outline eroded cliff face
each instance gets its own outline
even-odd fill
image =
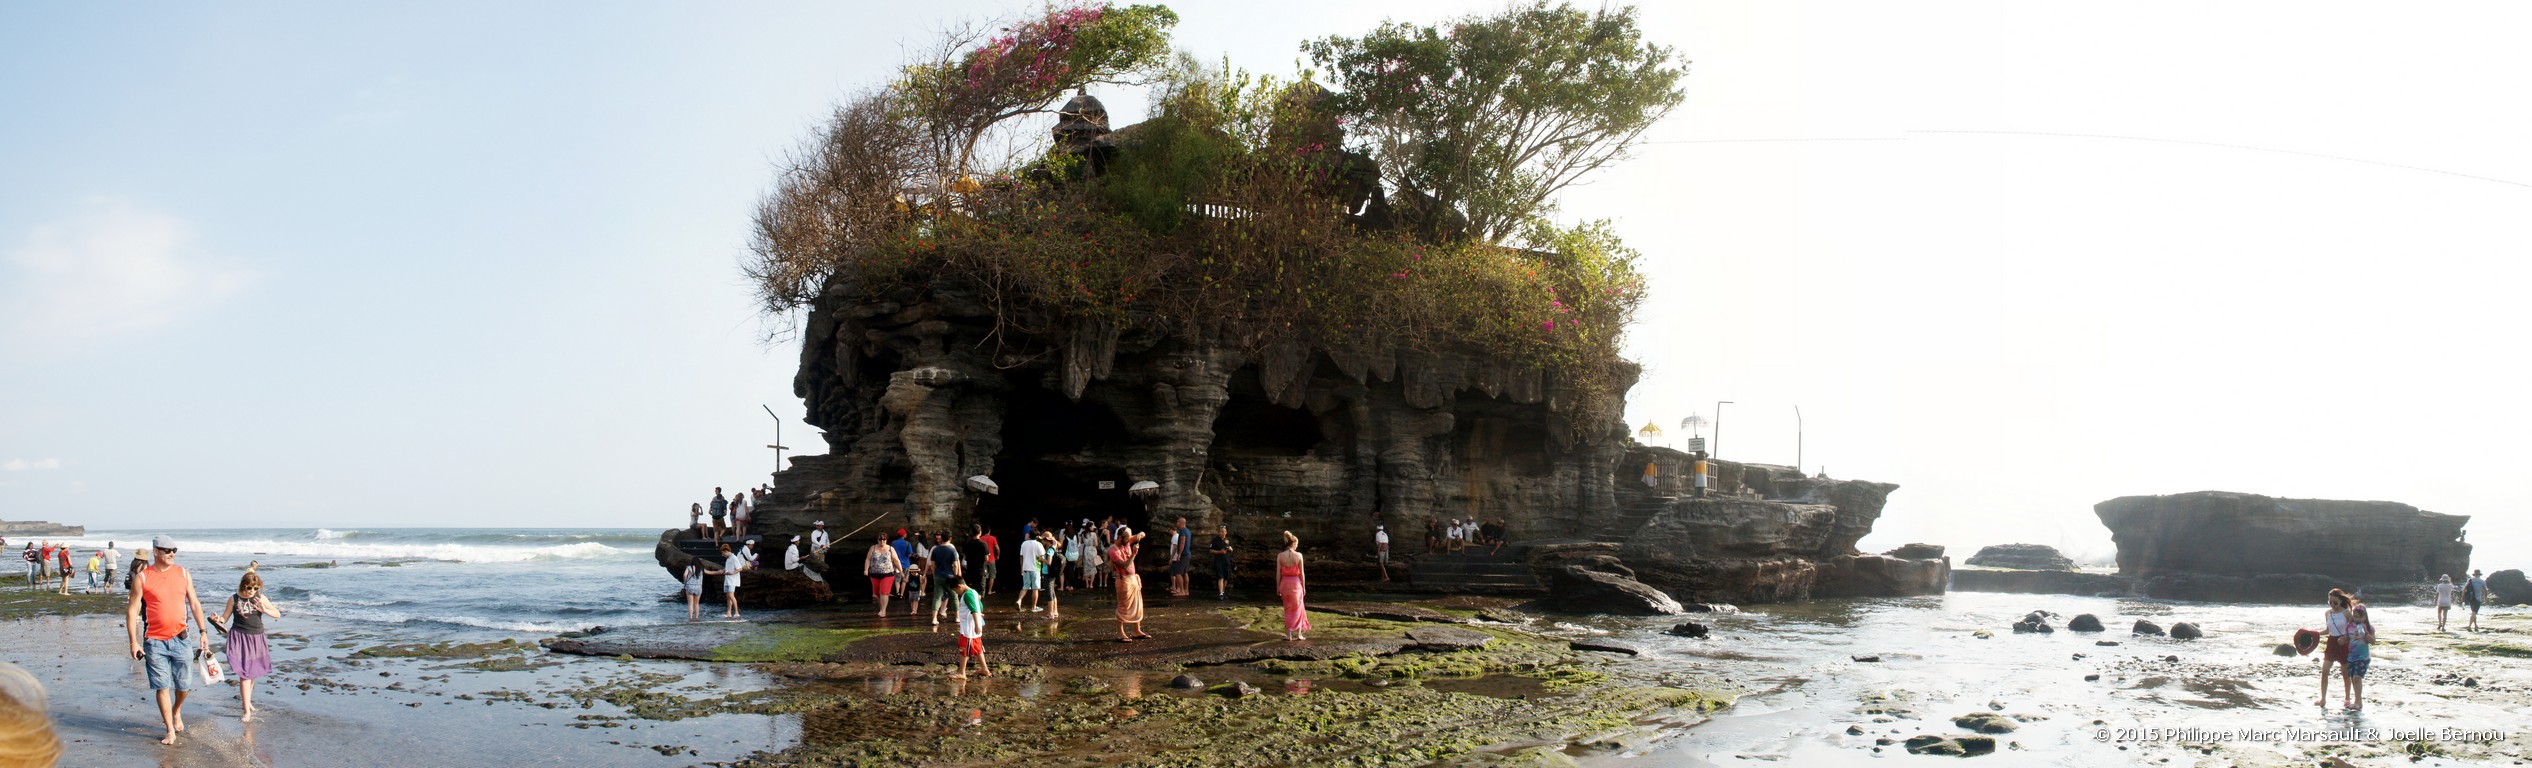
[[[2094,508],[2117,544],[2120,575],[2142,579],[2184,576],[2248,578],[2282,574],[2314,574],[2348,585],[2414,585],[2432,581],[2436,574],[2466,574],[2472,546],[2460,540],[2469,516],[2428,512],[2396,502],[2286,499],[2250,494],[2212,491],[2159,496],[2128,496],[2101,502]]]
[[[1551,375],[1493,365],[1474,350],[1272,348],[1258,353],[1106,322],[1062,327],[1046,317],[1000,323],[972,291],[951,282],[877,290],[833,285],[808,319],[795,389],[829,442],[829,454],[796,458],[757,515],[759,529],[788,533],[820,518],[839,533],[876,519],[872,531],[912,528],[966,531],[980,523],[1008,537],[1023,525],[1118,516],[1138,530],[1161,530],[1183,517],[1202,532],[1227,524],[1248,556],[1263,558],[1285,529],[1337,562],[1369,555],[1374,526],[1385,523],[1400,544],[1417,540],[1427,518],[1503,520],[1516,540],[1568,536],[1612,508],[1611,473],[1629,442],[1617,413],[1573,413]],[[989,476],[1000,494],[978,493],[966,481]],[[1147,480],[1158,487],[1139,497],[1128,490]]]
[[[1896,484],[1802,476],[1786,467],[1718,461],[1718,482],[1705,499],[1683,494],[1689,457],[1668,449],[1648,448],[1629,454],[1630,466],[1653,465],[1660,480],[1650,488],[1624,487],[1621,504],[1644,518],[1630,530],[1624,522],[1604,527],[1620,536],[1619,558],[1642,580],[1684,601],[1773,602],[1819,597],[1941,594],[1950,567],[1937,548],[1925,559],[1865,554],[1853,545],[1870,532]]]

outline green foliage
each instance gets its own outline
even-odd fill
[[[1648,128],[1685,98],[1676,85],[1685,72],[1670,48],[1644,42],[1631,6],[1586,13],[1563,3],[1551,6],[1542,0],[1488,16],[1461,18],[1436,27],[1390,22],[1359,38],[1327,37],[1303,47],[1343,90],[1335,102],[1399,188],[1430,195],[1441,208],[1466,215],[1471,238],[1498,244],[1553,208],[1554,193],[1617,158]]]

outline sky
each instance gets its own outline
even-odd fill
[[[1560,219],[1608,218],[1643,255],[1653,294],[1627,344],[1646,371],[1630,402],[1630,425],[1720,417],[1719,455],[1900,484],[1867,548],[2036,542],[2105,561],[2112,548],[2090,505],[2115,496],[2220,489],[2296,497],[2385,499],[2470,516],[2483,565],[2522,568],[2532,556],[2531,489],[2502,478],[2532,461],[2521,287],[2532,246],[2532,102],[2505,95],[2532,66],[2532,6],[2469,2],[2400,9],[2324,3],[1750,2],[1647,3],[1645,33],[1691,60],[1684,104],[1626,162],[1564,195]],[[786,445],[824,450],[789,389],[797,350],[770,342],[738,270],[752,210],[778,163],[838,101],[875,84],[946,25],[1024,12],[1024,3],[632,3],[351,7],[341,3],[0,5],[0,519],[45,519],[103,527],[434,525],[659,526],[716,487],[766,482],[777,421]],[[1499,8],[1499,3],[1178,3],[1177,47],[1264,73],[1292,72],[1301,40]],[[1142,93],[1100,92],[1121,125],[1144,114]]]

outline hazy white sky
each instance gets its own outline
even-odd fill
[[[2532,104],[2513,94],[2532,67],[2532,7],[2503,3],[2401,7],[2292,3],[1684,3],[1647,5],[1648,33],[1693,58],[1687,103],[1632,163],[1566,196],[1566,217],[1610,217],[1646,255],[1655,295],[1630,343],[1648,369],[1629,418],[1671,426],[1728,398],[1720,447],[1728,458],[1791,464],[1800,405],[1806,467],[1902,484],[1869,547],[2031,541],[2107,555],[2091,503],[2117,495],[2210,489],[2400,501],[2471,516],[2483,566],[2523,567],[2532,494],[2503,474],[2531,462],[2520,300],[2532,185]],[[905,49],[949,21],[1025,9],[1018,3],[453,5],[379,10],[315,5],[8,5],[0,13],[0,519],[47,518],[102,527],[244,525],[660,525],[714,486],[762,481],[775,406],[791,445],[818,445],[788,390],[795,352],[761,345],[735,262],[772,165],[841,96],[884,77]],[[1180,47],[1270,73],[1292,70],[1301,39],[1496,7],[1495,3],[1181,3]],[[1143,112],[1136,93],[1102,93],[1123,121]]]

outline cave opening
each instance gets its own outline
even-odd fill
[[[1098,461],[1095,457],[1125,444],[1132,437],[1120,418],[1107,407],[1089,399],[1077,402],[1033,382],[1017,381],[1005,405],[1002,450],[996,455],[992,477],[999,487],[999,494],[980,496],[975,509],[975,520],[993,532],[1007,552],[1016,553],[1024,526],[1033,519],[1046,528],[1059,528],[1066,523],[1117,516],[1136,531],[1146,531],[1149,521],[1144,505],[1128,493],[1134,481],[1123,468]],[[1017,564],[998,569],[1003,587],[1017,585]]]
[[[1216,417],[1214,449],[1217,453],[1283,456],[1303,456],[1327,440],[1319,418],[1309,410],[1282,406],[1271,402],[1260,381],[1257,367],[1252,364],[1235,373],[1230,382],[1229,397]]]

